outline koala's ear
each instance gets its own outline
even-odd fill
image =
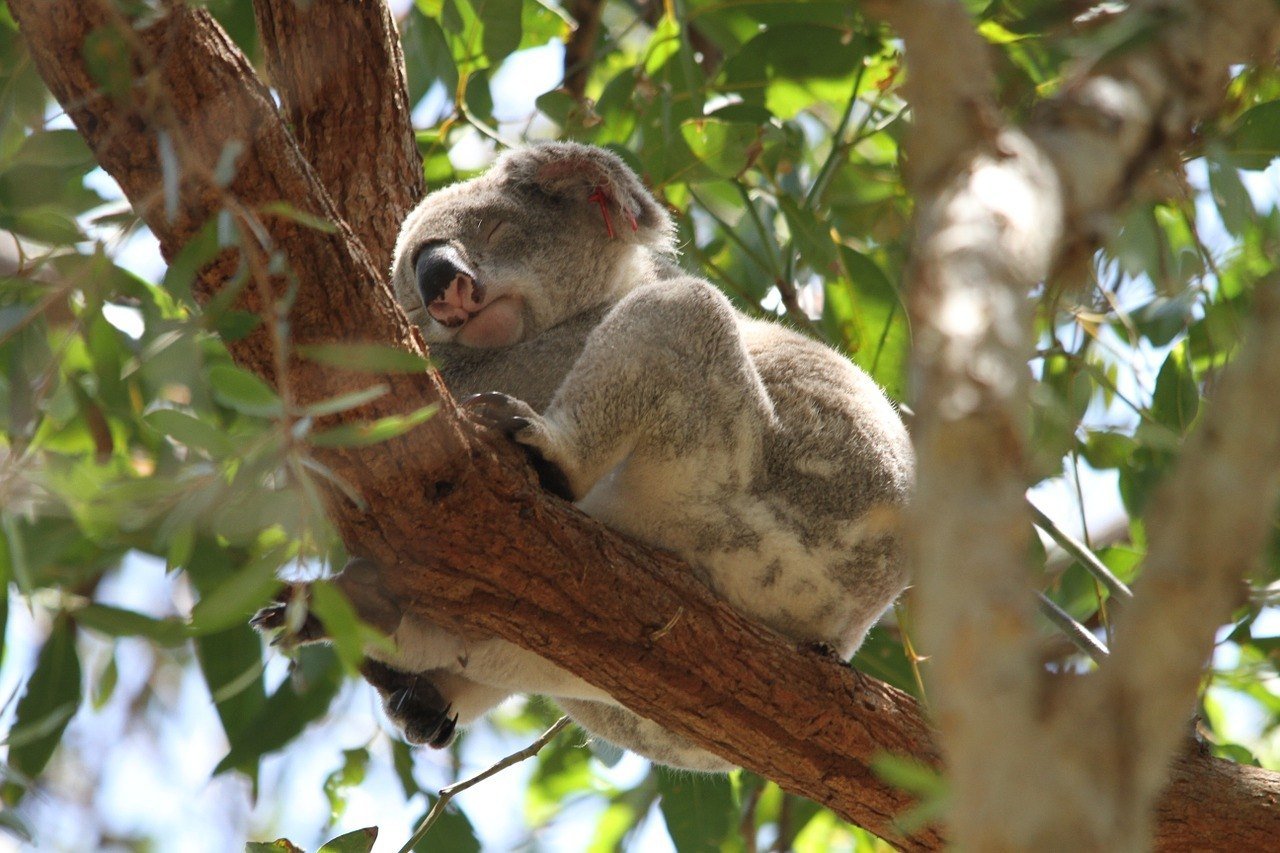
[[[580,202],[584,205],[599,208],[603,226],[610,235],[625,238],[628,233],[635,233],[643,243],[659,243],[666,249],[672,227],[670,217],[621,158],[607,150],[572,142],[556,142],[516,150],[506,154],[499,166],[510,183],[535,188],[546,195]]]

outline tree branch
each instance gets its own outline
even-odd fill
[[[904,835],[893,822],[912,800],[879,779],[869,766],[881,754],[906,755],[937,766],[928,726],[911,698],[814,652],[799,649],[710,596],[682,562],[612,533],[575,509],[542,493],[517,453],[461,422],[434,376],[381,376],[393,392],[342,419],[367,418],[440,401],[444,407],[432,421],[388,442],[365,449],[315,451],[363,498],[364,509],[335,497],[331,516],[350,549],[381,566],[381,583],[413,614],[470,635],[496,635],[528,648],[610,692],[628,707],[909,849],[937,849],[943,840],[932,827]],[[44,79],[159,238],[170,259],[227,202],[249,213],[277,200],[322,217],[339,216],[245,60],[205,13],[177,3],[148,27],[127,34],[140,83],[113,97],[102,95],[84,65],[83,41],[90,31],[116,25],[101,4],[76,0],[9,0]],[[373,264],[345,225],[334,234],[307,228],[286,217],[263,215],[266,236],[291,264],[298,291],[288,318],[292,342],[359,338],[421,350],[420,340],[401,315]],[[1176,839],[1200,848],[1216,839],[1223,810],[1211,787],[1224,775],[1232,780],[1232,819],[1256,831],[1255,847],[1280,831],[1264,797],[1275,794],[1274,776],[1196,755],[1170,790]],[[350,375],[289,358],[289,380],[303,399],[326,396],[352,384]],[[156,139],[161,130],[182,141],[183,172],[177,216],[166,214]],[[278,379],[270,336],[259,334],[227,344],[237,362],[269,379]],[[230,139],[244,145],[237,177],[222,190],[199,167],[214,162]],[[233,249],[205,269],[199,287],[206,296],[217,292],[238,262]],[[250,291],[242,304],[267,314],[271,307]]]
[[[1147,816],[1191,714],[1199,675],[1216,627],[1229,617],[1242,569],[1256,559],[1273,509],[1279,454],[1269,404],[1277,376],[1257,351],[1233,367],[1235,397],[1217,404],[1203,435],[1186,449],[1175,488],[1183,507],[1153,509],[1151,565],[1138,600],[1100,677],[1050,687],[1037,660],[1022,553],[1026,514],[1021,506],[1026,366],[1029,347],[1028,295],[1064,258],[1096,247],[1097,221],[1129,197],[1136,181],[1221,102],[1231,64],[1264,58],[1280,36],[1280,9],[1266,1],[1139,3],[1127,14],[1145,16],[1157,38],[1106,62],[1082,67],[1025,132],[1006,125],[981,86],[990,76],[980,59],[986,47],[956,0],[918,0],[876,6],[904,36],[915,127],[908,151],[916,166],[919,201],[909,298],[916,344],[918,485],[909,540],[915,546],[922,651],[933,656],[933,696],[955,792],[951,826],[958,844],[975,849],[1141,848],[1150,838]],[[1263,313],[1254,346],[1274,350],[1275,319]],[[1206,500],[1215,506],[1212,519],[1196,511]]]
[[[584,97],[595,55],[605,0],[573,0],[568,5],[568,11],[577,24],[566,43],[563,61],[563,87],[573,98],[580,100]]]
[[[339,213],[360,238],[379,272],[390,269],[395,238],[402,220],[426,192],[421,163],[412,127],[402,52],[395,22],[385,3],[348,0],[254,0],[255,11],[270,74],[285,117],[302,150],[330,194]]]

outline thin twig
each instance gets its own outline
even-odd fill
[[[1122,601],[1132,600],[1133,594],[1129,587],[1117,578],[1101,560],[1085,545],[1060,528],[1054,521],[1028,500],[1027,505],[1030,509],[1035,525],[1044,531],[1064,550],[1081,562],[1085,569],[1106,587],[1112,596]]]
[[[1042,592],[1036,591],[1037,601],[1041,613],[1060,629],[1063,633],[1078,649],[1086,654],[1097,663],[1101,664],[1110,654],[1109,649],[1086,628]]]
[[[534,756],[556,736],[571,721],[567,715],[559,719],[536,740],[526,747],[506,757],[482,772],[468,779],[440,789],[438,798],[425,818],[398,853],[409,853],[424,838],[433,824],[442,814],[453,797],[509,767]]]

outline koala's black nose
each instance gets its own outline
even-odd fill
[[[464,274],[474,279],[475,275],[462,258],[458,250],[448,243],[441,242],[429,244],[419,251],[415,264],[415,270],[417,285],[422,297],[424,305],[429,305],[444,294],[450,283],[460,274]]]

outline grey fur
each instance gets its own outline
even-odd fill
[[[607,151],[571,143],[553,143],[507,152],[487,174],[432,194],[408,216],[398,241],[392,279],[398,299],[423,331],[452,391],[459,396],[499,390],[511,398],[488,395],[472,408],[476,416],[499,424],[526,417],[514,437],[563,471],[578,505],[605,524],[683,556],[719,597],[797,641],[826,644],[847,658],[907,582],[892,525],[911,488],[913,457],[898,414],[869,377],[831,350],[777,324],[746,318],[706,281],[686,275],[674,265],[671,219],[620,159]],[[395,634],[399,650],[389,664],[430,676],[465,724],[510,692],[538,692],[554,697],[589,731],[662,763],[699,770],[726,770],[726,762],[624,709],[606,694],[530,653],[498,640],[470,642],[408,619]],[[421,246],[452,246],[489,297],[512,296],[518,309],[515,343],[477,349],[456,342],[462,328],[442,325],[424,307],[414,262]]]

